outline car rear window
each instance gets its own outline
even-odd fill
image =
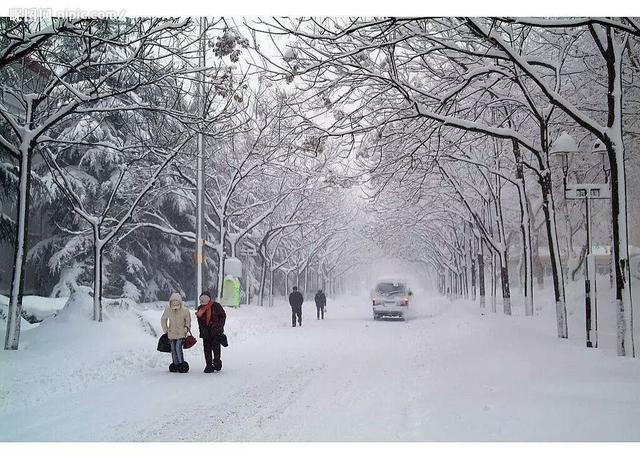
[[[385,282],[383,283],[379,283],[376,288],[376,292],[383,294],[389,295],[394,294],[400,294],[405,292],[405,288],[404,284],[398,283]]]

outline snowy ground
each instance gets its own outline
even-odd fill
[[[612,332],[601,331],[601,349],[584,349],[579,297],[569,304],[571,339],[556,339],[552,305],[533,318],[479,312],[474,302],[454,301],[417,292],[413,303],[414,317],[408,321],[373,321],[366,298],[346,297],[329,301],[325,321],[316,321],[314,305],[304,304],[304,327],[291,328],[289,307],[281,303],[270,309],[250,306],[227,310],[229,347],[223,350],[223,372],[205,375],[200,342],[185,354],[192,368],[188,374],[168,373],[169,355],[154,351],[161,311],[152,307],[112,314],[102,325],[87,320],[88,309],[77,307],[22,334],[21,351],[0,353],[0,441],[440,441],[559,441],[640,440],[640,361],[615,356]],[[614,317],[603,306],[601,322]]]

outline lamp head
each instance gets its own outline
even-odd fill
[[[571,135],[564,131],[555,141],[553,141],[549,150],[549,155],[552,156],[560,157],[562,165],[563,173],[566,176],[568,170],[569,156],[578,152],[577,144]]]
[[[596,140],[593,144],[592,149],[592,153],[600,155],[602,163],[602,168],[605,175],[605,181],[608,182],[608,178],[610,174],[611,169],[610,168],[610,164],[608,156],[608,152],[605,146],[602,141]]]

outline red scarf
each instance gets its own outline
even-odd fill
[[[200,307],[196,312],[197,317],[200,318],[204,315],[204,321],[206,326],[211,326],[212,316],[212,307],[213,301],[210,299],[208,303]]]

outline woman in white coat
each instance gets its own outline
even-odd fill
[[[169,303],[164,312],[161,318],[161,323],[164,333],[167,334],[171,347],[172,362],[169,367],[170,372],[177,372],[186,373],[189,369],[188,363],[184,362],[183,347],[184,341],[190,331],[191,318],[189,310],[183,305],[182,296],[178,293],[173,293],[170,298]]]

